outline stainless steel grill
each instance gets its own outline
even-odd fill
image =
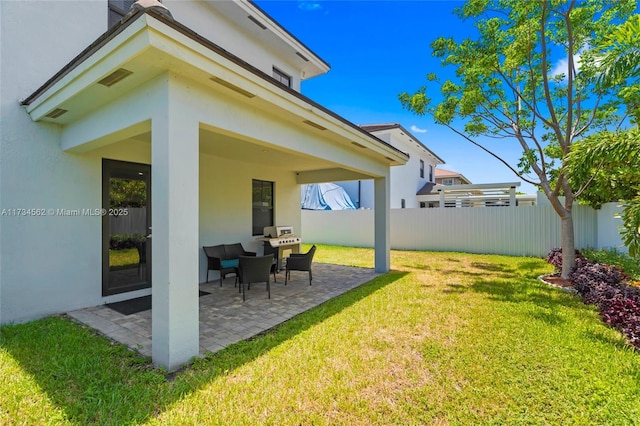
[[[301,248],[301,238],[293,233],[293,226],[270,226],[263,229],[264,254],[274,254],[277,260],[277,269],[280,270],[283,264],[283,261],[289,253],[299,253]]]

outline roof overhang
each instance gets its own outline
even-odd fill
[[[508,182],[504,183],[497,183],[475,184],[447,185],[439,185],[433,188],[438,192],[454,193],[458,192],[481,191],[492,191],[509,190],[509,189],[518,187],[522,184],[519,182]]]
[[[432,159],[435,164],[445,164],[445,161],[428,148],[424,143],[417,138],[408,130],[398,123],[392,123],[386,124],[361,125],[360,127],[375,135],[390,132],[397,132],[399,137],[406,137],[409,144],[414,144],[419,149],[425,152]]]
[[[296,66],[302,70],[301,79],[306,79],[327,73],[330,69],[330,65],[282,26],[251,0],[245,1],[234,1],[206,0],[216,4],[216,8],[224,10],[226,16],[242,26],[275,51],[279,52],[295,61]]]
[[[295,91],[278,83],[271,77],[182,25],[150,9],[134,14],[99,38],[42,86],[22,102],[33,121],[53,122],[63,126],[75,123],[89,113],[126,94],[135,88],[166,72],[197,81],[213,90],[241,98],[252,107],[269,111],[275,108],[285,112],[288,120],[296,122],[313,132],[320,132],[332,139],[348,145],[350,149],[389,165],[400,165],[406,163],[408,155],[370,134],[352,123]]]

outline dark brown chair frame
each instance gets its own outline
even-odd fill
[[[237,264],[232,266],[223,266],[222,261],[238,260],[240,256],[255,256],[256,252],[249,252],[245,250],[241,243],[235,243],[233,244],[224,244],[213,246],[204,246],[203,249],[208,259],[207,270],[207,282],[209,282],[209,271],[214,270],[220,271],[220,286],[222,286],[222,281],[226,276],[228,274],[232,273],[236,275],[236,284],[238,280],[238,268]]]
[[[240,287],[239,291],[242,291],[243,302],[245,299],[245,295],[244,284],[247,283],[247,290],[250,290],[250,283],[256,283],[265,282],[269,300],[270,298],[270,275],[273,271],[275,282],[274,255],[266,255],[264,256],[240,256],[238,269],[239,273]]]
[[[313,257],[317,248],[314,244],[307,253],[302,254],[292,253],[287,259],[285,271],[285,285],[287,285],[287,282],[290,277],[290,271],[294,270],[297,271],[308,271],[309,277],[309,285],[313,284],[312,283],[312,265]]]

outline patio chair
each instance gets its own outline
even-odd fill
[[[256,256],[256,252],[250,252],[245,250],[241,243],[236,243],[232,244],[224,244],[225,255],[225,259],[233,260],[233,259],[237,260],[241,256]]]
[[[312,261],[316,250],[316,246],[314,244],[307,253],[303,254],[292,253],[287,259],[285,271],[285,285],[287,285],[287,280],[290,279],[290,271],[308,271],[309,277],[309,283],[311,286],[312,280]]]
[[[222,281],[228,273],[233,273],[237,275],[238,259],[227,259],[225,252],[225,245],[217,245],[215,246],[205,246],[203,249],[208,259],[207,274],[207,282],[209,282],[209,271],[213,270],[215,271],[219,271],[220,275],[220,286],[222,286]]]
[[[252,283],[265,282],[269,300],[270,298],[270,275],[274,270],[274,259],[273,255],[268,255],[264,256],[239,256],[239,275],[241,291],[243,296],[243,302],[245,299],[245,295],[244,284],[247,283],[247,289],[250,289],[250,284]]]

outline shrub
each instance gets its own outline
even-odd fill
[[[630,278],[622,270],[615,266],[591,262],[587,259],[583,258],[578,258],[576,262],[574,269],[569,279],[575,284],[586,285],[591,285],[597,283],[603,283],[613,285],[618,285],[619,283],[626,282]]]
[[[562,266],[562,248],[553,248],[548,254],[545,260],[556,268],[556,270],[560,270]],[[576,249],[575,252],[576,261],[579,259],[583,259],[584,257],[580,251]]]
[[[604,322],[620,330],[636,348],[640,348],[640,289],[628,285],[627,281],[631,278],[616,266],[596,263],[582,257],[576,259],[576,264],[570,278],[574,287],[578,292],[586,304],[592,304],[598,307],[601,316]]]
[[[137,243],[143,242],[147,239],[144,235],[140,234],[115,234],[110,236],[110,250],[120,250],[124,249],[135,248]]]
[[[618,296],[611,300],[607,308],[601,311],[601,316],[605,322],[622,331],[627,337],[632,345],[640,349],[640,302],[637,298]]]
[[[627,274],[636,280],[640,280],[640,265],[637,259],[634,258],[625,253],[614,248],[597,250],[591,248],[583,249],[583,255],[588,259],[594,262],[611,265],[614,265],[622,269]]]

